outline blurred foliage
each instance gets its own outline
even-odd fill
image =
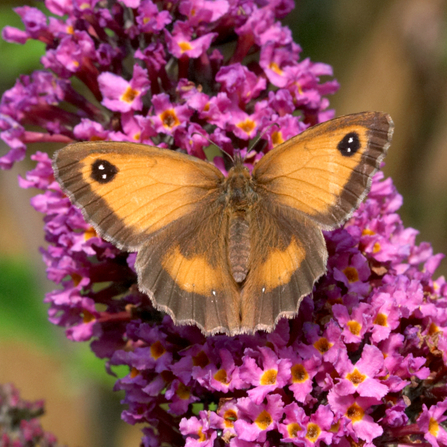
[[[109,388],[113,386],[115,378],[105,373],[103,361],[95,357],[86,343],[72,343],[65,340],[62,330],[48,323],[46,308],[42,303],[43,299],[43,293],[41,285],[35,276],[35,266],[30,265],[25,258],[13,256],[3,256],[0,249],[0,304],[1,308],[0,317],[0,338],[29,341],[40,347],[58,352],[58,355],[67,355],[67,359],[79,374],[99,381]],[[2,75],[0,79],[0,91],[4,91],[13,85],[18,74],[29,74],[36,70],[43,68],[40,63],[40,59],[45,52],[45,44],[34,40],[29,40],[24,45],[12,44],[0,39],[0,68]],[[18,6],[27,5],[37,7],[48,14],[48,9],[43,7],[42,2],[25,1],[17,2],[8,2],[2,1],[0,7],[0,30],[7,25],[23,29],[23,24],[20,17],[11,9]],[[67,353],[67,344],[71,345]]]
[[[35,279],[33,270],[24,259],[19,258],[0,256],[0,304],[1,308],[0,317],[0,339],[7,340],[30,342],[40,348],[53,351],[60,356],[66,357],[65,361],[75,369],[77,377],[82,376],[99,381],[105,386],[112,388],[116,379],[105,373],[104,361],[93,356],[87,343],[73,343],[62,338],[62,329],[49,324],[47,318],[46,307],[41,304],[43,298],[41,288]],[[114,372],[120,376],[126,375],[129,370],[125,367],[114,367]],[[70,345],[68,351],[66,345]]]
[[[54,334],[53,327],[48,324],[45,308],[41,304],[42,298],[37,281],[34,280],[32,268],[22,259],[18,258],[1,256],[0,259],[0,301],[1,305],[0,320],[0,337],[5,338],[11,337],[18,338],[30,338],[39,344],[49,347],[55,347]]]
[[[29,74],[33,71],[40,68],[40,59],[45,51],[45,44],[34,40],[29,40],[25,45],[11,44],[0,38],[0,70],[1,74],[0,81],[0,91],[2,92],[13,85],[18,74]],[[23,24],[20,18],[11,8],[17,6],[17,2],[13,3],[9,3],[2,1],[0,4],[0,29],[3,29],[7,25],[23,29]],[[37,4],[33,5],[37,7]]]

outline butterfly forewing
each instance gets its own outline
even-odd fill
[[[86,218],[101,236],[123,249],[136,250],[150,236],[178,219],[195,212],[211,193],[216,191],[223,177],[219,170],[210,164],[186,155],[141,144],[127,144],[112,142],[75,143],[57,152],[53,162],[56,177],[73,202],[81,208]]]
[[[295,209],[313,219],[324,229],[334,229],[347,220],[367,194],[373,175],[378,168],[390,144],[394,125],[389,115],[377,112],[368,112],[344,116],[315,126],[275,148],[259,161],[253,172],[253,177],[258,189],[259,194]]]

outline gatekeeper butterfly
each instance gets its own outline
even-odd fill
[[[140,291],[148,295],[156,308],[169,314],[177,324],[195,324],[207,335],[223,332],[232,335],[260,330],[271,331],[281,317],[292,317],[296,315],[303,297],[311,293],[315,282],[325,273],[328,254],[322,231],[340,227],[352,214],[368,193],[372,179],[390,144],[393,131],[393,123],[389,115],[377,112],[366,112],[341,117],[317,125],[275,147],[256,164],[251,174],[238,157],[226,177],[211,163],[177,152],[141,144],[122,142],[84,142],[72,144],[56,152],[53,163],[56,178],[67,195],[101,236],[123,250],[138,253],[135,263]]]

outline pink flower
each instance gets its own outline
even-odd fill
[[[368,413],[373,405],[377,405],[381,402],[374,398],[368,397],[340,396],[335,391],[331,391],[328,396],[329,406],[335,414],[341,414],[348,423],[346,427],[349,435],[356,439],[358,438],[367,442],[372,442],[373,439],[379,436],[383,433],[383,429]]]
[[[444,401],[432,406],[428,409],[424,403],[423,410],[417,421],[420,428],[424,434],[424,438],[434,447],[440,447],[447,444],[447,432],[444,427],[439,424],[447,419],[447,418],[444,414],[447,410],[447,401]]]
[[[344,329],[342,334],[346,343],[357,343],[361,342],[366,332],[370,329],[372,317],[372,306],[365,303],[360,303],[352,309],[352,313],[350,316],[347,307],[339,304],[334,304],[333,309],[334,316],[339,324]]]
[[[347,356],[341,356],[336,365],[336,369],[339,373],[341,377],[340,381],[335,385],[334,390],[337,394],[344,396],[356,393],[361,396],[368,397],[373,397],[379,399],[386,395],[388,391],[388,387],[382,384],[378,378],[383,372],[384,361],[382,353],[377,347],[369,345],[365,345],[361,357],[354,365]]]
[[[154,128],[156,132],[172,135],[179,126],[185,126],[186,122],[193,113],[194,112],[185,105],[180,105],[174,106],[169,99],[169,95],[163,94],[156,95],[151,99],[154,107],[154,115],[152,115],[151,119]]]
[[[184,447],[213,447],[215,439],[217,438],[217,433],[206,411],[202,411],[199,413],[200,419],[195,417],[188,419],[183,418],[180,423],[180,430],[183,435],[188,436]]]
[[[255,404],[260,404],[268,394],[278,388],[283,388],[290,378],[291,361],[284,359],[278,359],[278,357],[270,348],[259,348],[260,356],[260,361],[262,368],[257,365],[256,359],[248,355],[244,356],[242,365],[239,374],[241,379],[253,386],[248,392],[248,394]]]
[[[121,77],[109,72],[102,73],[98,78],[99,87],[104,98],[102,102],[104,106],[108,107],[111,111],[127,112],[131,110],[141,110],[142,106],[142,97],[149,88],[150,84],[148,78],[146,70],[141,68],[139,65],[135,65],[132,79],[127,81]]]
[[[178,58],[186,56],[192,58],[199,58],[210,45],[212,41],[216,36],[216,33],[208,33],[196,39],[192,39],[193,30],[187,23],[181,22],[175,22],[172,34],[165,30],[165,35],[169,52],[174,56]]]
[[[272,394],[267,397],[267,404],[256,404],[249,398],[240,398],[236,404],[239,410],[238,417],[234,424],[235,431],[241,441],[251,441],[264,442],[268,432],[275,429],[278,421],[280,420],[283,414],[283,403],[279,394]]]

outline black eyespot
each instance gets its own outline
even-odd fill
[[[112,164],[106,160],[98,159],[91,165],[91,178],[99,183],[104,184],[111,182],[115,177],[119,170],[116,166]]]
[[[348,157],[352,156],[359,150],[361,146],[359,136],[356,132],[350,132],[344,136],[342,140],[338,143],[337,147],[341,154]]]

